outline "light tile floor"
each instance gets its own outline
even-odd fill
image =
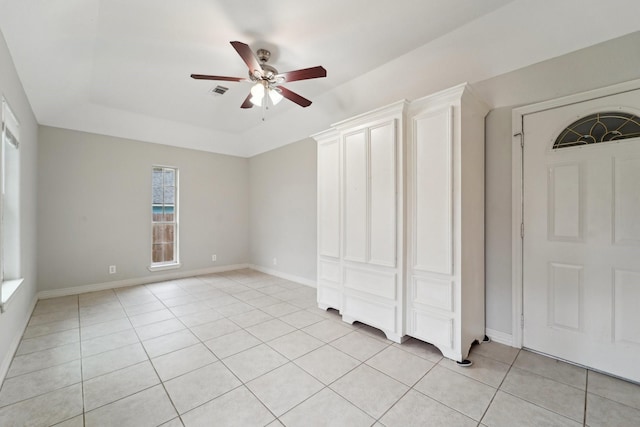
[[[360,324],[348,325],[334,312],[317,309],[314,289],[250,270],[238,271],[38,301],[0,392],[0,426],[188,426],[440,426],[640,426],[640,386],[528,352],[493,343],[475,345],[470,356],[474,366],[461,369],[431,345],[411,339],[401,345],[387,341],[378,330]]]

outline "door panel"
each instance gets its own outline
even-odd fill
[[[640,272],[616,270],[614,274],[614,311],[615,315],[614,322],[614,338],[616,342],[640,345],[640,312],[638,305],[640,301]]]
[[[363,262],[367,261],[367,200],[368,187],[367,182],[367,160],[366,137],[365,131],[361,131],[344,137],[344,160],[346,167],[344,168],[345,192],[344,202],[345,208],[345,232],[344,241],[345,259],[352,261]]]
[[[326,143],[321,143],[318,147],[318,186],[319,220],[322,226],[319,230],[319,255],[337,258],[340,256],[340,174],[339,168],[340,154],[339,141],[337,140]]]
[[[414,171],[415,205],[413,214],[415,235],[413,239],[413,270],[449,275],[453,274],[453,225],[452,221],[453,191],[453,135],[451,126],[452,108],[445,108],[413,119],[414,139],[421,142],[415,145]]]
[[[582,173],[580,163],[569,163],[571,164],[553,165],[549,168],[548,203],[548,213],[549,239],[575,241],[581,240],[582,236],[582,214],[583,210],[582,201]]]
[[[523,303],[524,321],[523,342],[525,347],[639,382],[640,370],[637,363],[640,358],[640,182],[640,138],[628,139],[552,150],[553,142],[563,129],[578,118],[599,111],[623,110],[637,114],[640,109],[640,90],[556,108],[528,115],[524,117],[524,219],[525,235],[523,243]]]
[[[614,172],[614,242],[618,244],[625,244],[640,245],[640,223],[637,218],[640,212],[640,197],[638,191],[640,188],[640,157],[636,158],[614,158],[613,168]]]
[[[395,127],[393,122],[388,122],[381,126],[372,128],[370,132],[370,197],[371,201],[370,214],[370,263],[384,266],[395,267],[396,261],[396,161]]]
[[[551,263],[549,265],[549,281],[548,324],[554,328],[563,328],[580,332],[583,328],[582,316],[584,311],[583,306],[583,266],[579,265],[574,265]]]

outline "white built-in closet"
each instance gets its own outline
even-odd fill
[[[484,339],[484,117],[488,110],[485,104],[478,100],[467,85],[461,85],[412,102],[402,101],[333,125],[331,129],[314,136],[318,145],[318,303],[321,308],[336,308],[347,323],[358,321],[382,329],[389,339],[400,343],[407,334],[439,347],[445,357],[461,361],[467,357],[472,341]]]

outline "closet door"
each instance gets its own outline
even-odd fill
[[[402,101],[333,125],[334,129],[314,136],[318,143],[318,301],[320,308],[337,307],[346,323],[358,321],[380,329],[392,340],[400,342],[404,334],[403,241],[404,232],[403,213],[403,120],[407,102]]]
[[[317,136],[318,170],[318,258],[317,270],[318,280],[318,301],[320,306],[325,309],[330,307],[340,310],[342,306],[342,276],[340,263],[341,247],[340,235],[341,231],[341,199],[340,170],[340,142],[337,132],[328,132]]]
[[[381,329],[392,339],[399,340],[402,332],[400,276],[397,265],[398,194],[398,155],[397,120],[393,118],[373,122],[365,126],[343,133],[344,174],[344,292],[343,319],[348,322],[359,321]]]
[[[453,147],[453,125],[452,121],[453,107],[445,106],[413,117],[412,121],[411,160],[412,172],[409,185],[411,190],[410,251],[409,265],[410,275],[410,307],[409,334],[438,346],[442,350],[454,348],[454,332],[456,324],[455,307],[455,281],[453,275],[453,165],[452,161]]]
[[[464,84],[413,102],[408,116],[409,136],[408,173],[407,188],[408,192],[407,303],[407,334],[437,346],[445,357],[461,361],[467,357],[472,343],[484,339],[484,118],[488,108],[476,98]]]
[[[370,264],[391,267],[396,267],[396,212],[397,208],[396,197],[396,178],[397,174],[396,167],[396,155],[395,122],[391,121],[370,129],[369,136],[369,186],[370,209],[369,216],[369,250],[367,262]]]

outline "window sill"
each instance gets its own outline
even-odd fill
[[[148,267],[148,270],[153,272],[157,271],[161,271],[177,269],[181,268],[182,264],[180,263],[171,263],[173,264],[168,264],[152,265]]]
[[[0,296],[1,296],[0,307],[0,312],[4,312],[10,301],[17,291],[24,280],[23,278],[18,279],[3,281],[1,285]]]

